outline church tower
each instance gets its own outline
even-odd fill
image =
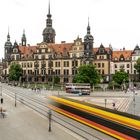
[[[84,56],[88,57],[92,57],[93,55],[93,47],[94,39],[92,35],[90,33],[89,18],[88,20],[87,33],[84,38]]]
[[[21,37],[21,42],[22,46],[26,46],[26,39],[25,30],[23,30],[22,39]]]
[[[52,27],[52,18],[51,20],[52,15],[50,13],[50,3],[49,1],[48,12],[46,22],[46,27],[43,31],[43,42],[50,43],[55,43],[55,34],[56,36],[55,31]]]
[[[8,29],[7,41],[5,42],[4,49],[4,58],[8,61],[12,60],[11,59],[12,48],[12,44],[10,40],[9,30]]]

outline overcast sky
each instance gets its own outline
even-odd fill
[[[88,16],[89,20],[91,29],[91,33],[94,37],[94,47],[98,47],[102,43],[106,47],[111,43],[113,48],[120,49],[124,47],[129,50],[135,48],[136,44],[140,44],[140,0],[50,0],[52,18],[53,20],[53,27],[56,32],[56,43],[60,43],[61,41],[72,42],[76,39],[78,35],[83,39],[86,34],[86,30],[88,22]],[[8,28],[9,26],[9,30],[12,44],[15,40],[19,43],[21,42],[21,38],[24,28],[27,38],[27,43],[31,45],[35,45],[43,40],[42,32],[46,25],[46,16],[48,12],[48,0],[1,0],[0,5],[0,48],[1,46],[0,53],[0,58],[3,57],[4,51],[4,44],[7,38]]]

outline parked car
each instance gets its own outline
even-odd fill
[[[79,91],[78,95],[80,96],[85,95],[90,95],[90,93],[86,92]]]

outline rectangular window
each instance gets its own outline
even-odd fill
[[[58,67],[60,67],[60,62],[58,62]]]
[[[30,67],[32,67],[32,62],[30,62]]]
[[[104,70],[102,70],[102,74],[104,75]]]
[[[48,70],[48,75],[51,75],[51,70]]]
[[[77,73],[77,69],[72,69],[72,75],[76,75]]]
[[[101,64],[99,62],[98,65],[99,69],[101,66]]]
[[[57,62],[55,62],[55,67],[57,67]]]
[[[74,66],[74,61],[72,61],[72,66]]]
[[[69,67],[69,61],[64,61],[64,67]]]
[[[45,55],[43,55],[42,54],[41,59],[45,59]]]
[[[104,67],[104,63],[102,63],[102,67]]]
[[[78,61],[75,61],[75,65],[77,68],[78,64]]]
[[[129,64],[127,64],[127,68],[129,68]]]
[[[66,76],[64,79],[64,83],[68,83],[68,78]]]
[[[45,53],[45,49],[42,49],[41,52],[44,53]]]
[[[44,69],[42,69],[41,72],[42,75],[45,75],[46,74],[46,70]]]
[[[127,70],[128,75],[129,74],[129,70]]]
[[[68,69],[64,69],[64,75],[69,75],[69,70]]]
[[[35,55],[35,59],[38,59],[38,55]]]

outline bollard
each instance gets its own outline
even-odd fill
[[[48,131],[51,132],[51,121],[52,113],[50,108],[48,114],[49,123],[49,127]]]
[[[1,98],[1,104],[3,104],[3,98]]]
[[[105,109],[106,107],[107,99],[105,99]]]

